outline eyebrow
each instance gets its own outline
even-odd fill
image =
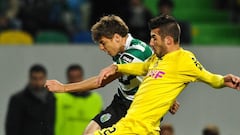
[[[153,38],[157,36],[155,34],[151,34],[151,38]]]

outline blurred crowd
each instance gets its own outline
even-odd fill
[[[229,19],[231,22],[236,23],[240,23],[240,1],[238,0],[215,0],[214,3],[215,7],[220,10],[226,10],[230,12]]]
[[[29,68],[28,83],[22,88],[11,96],[9,100],[5,123],[5,135],[78,135],[83,134],[84,130],[93,117],[100,112],[103,108],[103,101],[102,97],[99,93],[95,92],[85,92],[63,93],[53,93],[48,91],[44,86],[47,79],[48,74],[47,69],[44,65],[40,64],[34,64]],[[77,64],[72,64],[67,67],[66,71],[66,75],[67,83],[72,83],[79,82],[84,80],[84,71],[81,65]]]
[[[214,124],[206,124],[204,128],[202,130],[202,135],[220,135],[220,131],[218,126]],[[165,124],[162,124],[160,132],[160,135],[176,135],[175,132],[174,126],[172,124],[168,123],[163,123]]]
[[[6,30],[13,29],[22,30],[30,34],[34,39],[42,31],[48,31],[48,30],[61,32],[67,35],[70,41],[77,34],[81,33],[85,33],[85,36],[90,36],[89,32],[91,25],[95,23],[98,19],[104,15],[109,14],[115,14],[121,16],[125,19],[133,33],[138,37],[148,42],[149,36],[147,21],[153,16],[151,12],[146,8],[140,0],[121,0],[117,1],[107,0],[103,1],[95,0],[1,0],[0,28],[0,32]],[[90,43],[91,38],[88,37]],[[84,34],[81,35],[84,36]]]
[[[93,24],[101,17],[108,14],[115,14],[122,17],[129,27],[130,31],[134,37],[138,38],[146,42],[149,42],[149,34],[148,27],[147,23],[149,19],[156,15],[156,13],[153,13],[151,9],[144,4],[144,0],[82,0],[0,0],[0,32],[3,32],[7,30],[20,30],[25,32],[31,36],[34,43],[39,42],[38,37],[41,32],[49,32],[61,33],[62,37],[61,42],[68,43],[79,43],[88,42],[92,43],[90,29]],[[215,0],[214,2],[215,8],[219,9],[230,10],[230,19],[232,22],[239,23],[240,21],[239,8],[240,3],[239,0]],[[171,14],[174,7],[174,0],[161,0],[157,3],[156,7],[159,13],[167,13]],[[181,40],[183,44],[191,44],[191,27],[189,22],[183,22],[179,20],[183,31],[182,35]],[[63,40],[64,37],[67,40]]]

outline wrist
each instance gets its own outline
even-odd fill
[[[117,64],[113,64],[113,68],[116,73],[118,71],[118,67]]]
[[[63,84],[63,92],[67,92],[67,89],[65,84]]]

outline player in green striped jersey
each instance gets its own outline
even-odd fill
[[[93,77],[86,80],[78,83],[68,84],[63,84],[55,80],[48,80],[45,85],[50,91],[55,92],[67,92],[86,91],[96,89],[106,85],[107,84],[118,78],[119,86],[118,84],[117,92],[114,96],[111,104],[105,109],[96,116],[89,124],[85,131],[85,134],[93,133],[95,130],[112,126],[123,117],[124,117],[134,98],[134,95],[137,91],[140,84],[142,80],[142,76],[124,75],[119,73],[105,80],[102,86],[98,86],[97,80],[98,76]],[[112,15],[102,17],[91,29],[93,40],[99,44],[99,48],[103,51],[112,56],[113,62],[117,64],[129,63],[136,62],[143,62],[147,60],[152,56],[153,52],[150,46],[142,41],[131,36],[127,26],[121,18],[117,16]],[[169,111],[173,114],[178,110],[179,104],[177,101]]]

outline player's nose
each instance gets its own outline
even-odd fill
[[[152,39],[151,39],[149,43],[149,44],[152,48],[154,45],[154,43]]]
[[[103,45],[101,44],[99,44],[99,48],[100,50],[104,50],[105,49]]]

